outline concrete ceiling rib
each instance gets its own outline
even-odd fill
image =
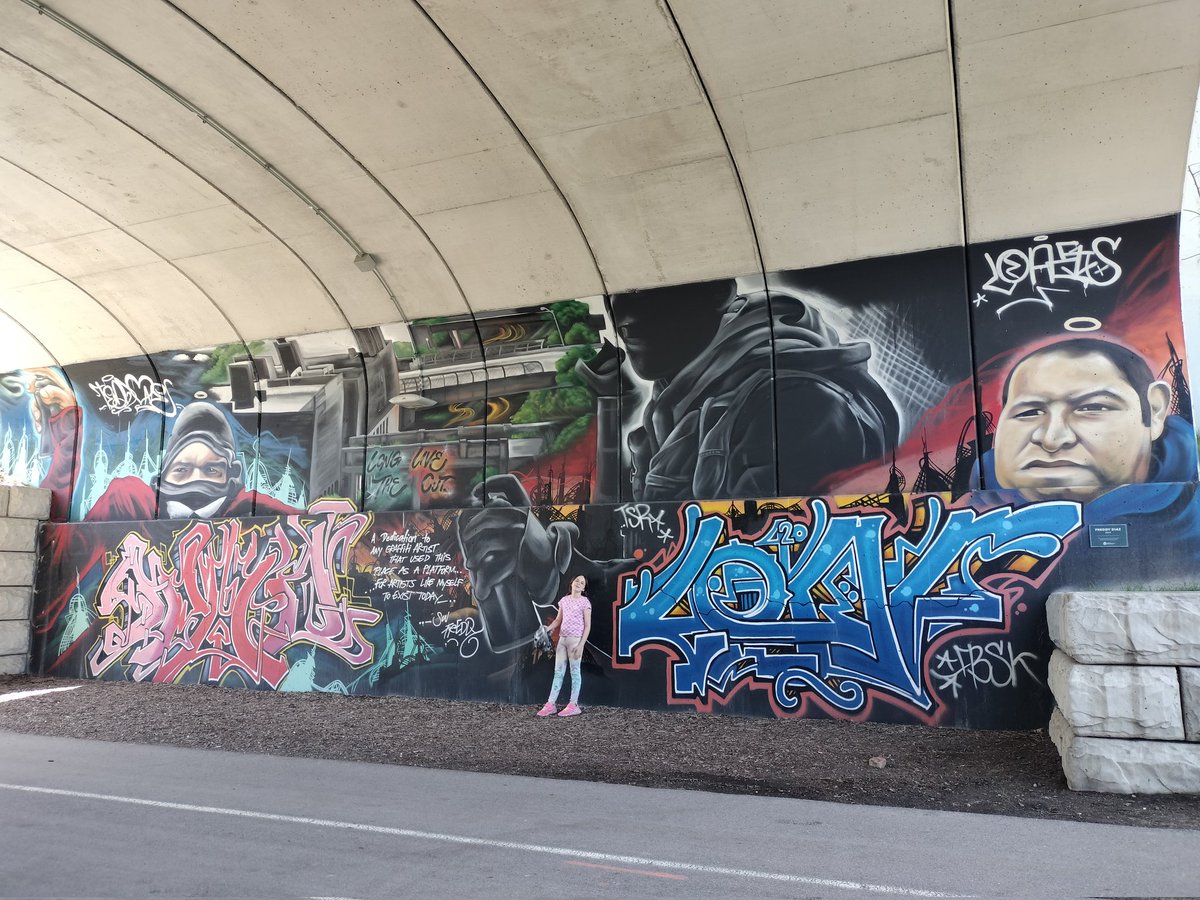
[[[451,280],[465,307],[469,309],[470,304],[454,271],[443,253],[419,221],[391,190],[332,133],[281,87],[275,83],[216,34],[171,0],[162,0],[180,16],[202,32],[211,40],[218,44],[275,91],[318,129],[368,178],[371,183],[420,234],[435,254]],[[390,294],[406,324],[409,318],[398,298]],[[390,287],[377,269],[376,273],[390,293]]]
[[[958,150],[944,0],[906,0],[902,3],[858,4],[810,0],[733,4],[720,0],[690,0],[672,6],[726,133],[754,213],[766,269],[773,271],[959,244],[963,238],[958,183]]]
[[[12,317],[4,309],[0,309],[0,343],[10,355],[9,360],[19,360],[22,367],[27,369],[50,366],[61,367],[62,363],[36,334],[23,324]]]
[[[609,292],[602,269],[597,259],[595,251],[570,200],[547,167],[544,161],[512,116],[476,69],[420,0],[411,0],[422,13],[431,26],[452,50],[466,69],[470,71],[480,87],[494,103],[497,109],[512,128],[523,146],[531,156],[565,207],[590,257],[602,290],[605,294]]]
[[[1180,186],[1200,75],[1200,4],[1192,0],[1096,0],[1086,4],[1065,0],[1016,5],[1000,0],[974,0],[953,4],[967,191],[966,205],[972,240],[1003,239],[1034,232],[1029,211],[1036,210],[1036,231],[1051,232],[1179,213]]]
[[[182,270],[176,262],[160,255],[133,234],[31,172],[8,160],[0,158],[0,191],[7,201],[0,213],[0,239],[19,228],[23,246],[30,245],[33,255],[38,256],[37,247],[72,241],[76,235],[62,236],[57,230],[36,228],[36,223],[45,216],[46,210],[56,207],[60,217],[64,212],[87,236],[116,233],[145,250],[153,261],[147,264],[79,273],[101,281],[109,274],[123,281],[128,278],[134,282],[133,294],[155,298],[152,304],[140,304],[127,310],[129,317],[150,315],[149,333],[141,335],[149,351],[209,346],[234,340],[244,342],[227,313],[204,288]],[[114,289],[112,303],[119,308],[125,303],[124,293]],[[162,269],[170,270],[171,276],[163,279]]]
[[[344,311],[310,263],[228,193],[128,122],[63,81],[0,48],[0,59],[16,62],[45,82],[37,86],[44,91],[51,85],[59,91],[43,112],[43,128],[46,115],[62,114],[64,108],[71,115],[92,114],[90,125],[99,125],[103,149],[94,135],[90,147],[81,134],[75,136],[88,155],[107,157],[102,179],[83,178],[89,171],[78,172],[59,166],[72,180],[62,187],[68,195],[87,194],[101,207],[117,193],[130,205],[123,209],[109,205],[105,217],[127,227],[142,227],[137,240],[153,249],[156,242],[144,228],[225,202],[274,241],[212,250],[175,258],[175,263],[192,279],[214,294],[231,293],[225,308],[238,310],[238,330],[249,339],[276,336],[287,324],[285,311],[296,304],[274,301],[263,295],[266,284],[285,284],[295,291],[307,278],[312,294],[325,298],[335,317],[314,315],[310,303],[306,320],[291,314],[297,332],[349,327]],[[161,199],[166,203],[151,213],[132,211],[144,200],[152,200],[162,182],[145,184],[151,171],[168,182]],[[120,141],[137,162],[126,164],[143,176],[139,179],[111,164],[117,153],[106,142]],[[24,167],[39,165],[46,172],[45,160],[48,141],[33,139]],[[133,295],[128,302],[136,308],[139,299]],[[114,354],[101,353],[97,347],[93,358]],[[301,272],[289,271],[291,265],[299,265]],[[98,181],[107,186],[92,192]]]
[[[312,198],[300,191],[268,160],[221,123],[158,78],[76,22],[42,6],[38,10],[53,23],[35,33],[32,25],[9,32],[8,40],[19,44],[42,64],[56,69],[54,73],[33,66],[74,94],[106,112],[159,149],[251,219],[278,244],[267,243],[248,255],[242,248],[224,248],[177,261],[196,282],[207,280],[213,292],[236,291],[248,302],[231,304],[242,319],[242,332],[259,338],[285,330],[303,331],[350,325],[350,317],[315,266],[224,188],[253,183],[261,192],[265,181],[294,195],[294,203],[312,212],[337,234],[337,244],[349,243],[343,270],[358,272],[350,263],[362,250]],[[287,278],[289,253],[334,312],[333,318],[311,309],[311,301],[304,301],[304,279]],[[160,141],[115,112],[121,111],[157,131]],[[398,307],[389,301],[390,314],[367,313],[368,320],[395,320]],[[292,293],[280,301],[270,296],[271,279],[279,278],[277,293]],[[242,171],[226,179],[230,155],[237,159]],[[197,120],[204,137],[193,146],[188,139],[195,137]],[[258,315],[254,324],[255,312],[274,307],[275,315]],[[360,273],[354,286],[360,294],[365,283]],[[247,166],[259,171],[257,176],[246,178]],[[150,234],[143,234],[144,244],[155,243]],[[143,224],[152,232],[156,226],[151,219]],[[225,167],[212,165],[214,155]],[[211,178],[200,171],[207,164]],[[162,142],[176,142],[172,150]],[[298,217],[298,207],[290,215]]]
[[[738,164],[734,157],[723,125],[704,78],[696,63],[695,57],[681,29],[677,18],[669,0],[661,0],[670,17],[672,25],[687,56],[688,62],[699,84],[721,137],[727,159],[735,177],[747,220],[750,227],[759,270],[764,280],[765,286],[767,271],[765,265],[754,214]]]
[[[409,3],[366,2],[339,6],[266,0],[250,7],[227,0],[174,0],[175,4],[215,34],[309,115],[410,212],[450,265],[473,309],[496,309],[598,293],[601,288],[591,256],[565,204],[505,116],[452,47],[444,40],[419,7]],[[453,313],[451,304],[417,296],[420,307],[409,306],[405,295],[409,316]],[[354,55],[354,66],[330,64],[350,53]]]
[[[52,349],[55,357],[67,364],[97,358],[93,348],[97,345],[113,348],[113,356],[149,355],[144,346],[128,325],[91,293],[73,280],[34,258],[29,252],[0,241],[0,258],[7,272],[25,271],[18,283],[7,281],[0,283],[0,309],[33,333],[44,335],[43,343]],[[11,253],[25,258],[26,266],[14,265]],[[37,269],[44,270],[40,278],[30,272]]]
[[[607,290],[616,291],[749,272],[759,268],[752,234],[726,148],[671,18],[661,5],[640,0],[615,0],[602,4],[565,4],[550,0],[494,0],[476,5],[448,0],[419,0],[421,6],[462,56],[518,129],[573,211],[601,270]]]

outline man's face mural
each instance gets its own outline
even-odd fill
[[[1076,354],[1051,349],[1027,357],[1013,369],[995,434],[995,469],[1000,486],[1017,490],[1029,500],[1070,499],[1086,503],[1120,485],[1146,482],[1149,476],[1153,441],[1161,437],[1170,403],[1170,388],[1162,382],[1152,382],[1141,392],[1109,357],[1099,352]]]
[[[207,516],[218,515],[242,489],[241,469],[231,428],[220,409],[208,403],[194,403],[185,408],[177,418],[165,451],[159,490],[170,517]]]
[[[459,543],[486,635],[493,651],[500,652],[532,641],[542,624],[536,605],[549,605],[555,601],[561,578],[571,560],[576,529],[568,523],[555,523],[545,527],[529,510],[529,498],[517,479],[509,474],[490,477],[475,489],[475,502],[488,503],[484,509],[462,511],[457,520]]]

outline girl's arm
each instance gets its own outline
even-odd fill
[[[562,617],[562,613],[561,608],[559,608],[555,617],[551,623],[545,626],[548,631],[552,631],[560,625]]]
[[[583,609],[584,627],[582,639],[580,646],[585,645],[590,634],[591,624],[591,609],[590,604]]]

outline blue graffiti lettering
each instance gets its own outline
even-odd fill
[[[1058,554],[1066,537],[1081,526],[1080,505],[1063,501],[978,513],[969,509],[948,510],[939,498],[915,500],[913,520],[922,524],[890,539],[884,531],[891,518],[884,513],[834,516],[825,501],[812,500],[810,520],[803,524],[777,514],[752,543],[725,535],[726,521],[721,514],[704,515],[694,502],[684,509],[684,534],[671,557],[660,566],[645,565],[623,579],[616,640],[618,657],[628,663],[637,649],[673,650],[669,685],[675,697],[702,703],[752,680],[771,684],[775,703],[784,710],[795,710],[808,690],[843,712],[861,710],[872,688],[928,711],[935,702],[923,679],[925,656],[933,640],[949,631],[967,627],[1004,626],[1005,606],[1001,595],[980,585],[975,576],[999,560],[1024,558],[1049,559]]]

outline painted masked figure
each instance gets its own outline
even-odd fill
[[[529,511],[530,499],[517,479],[510,475],[492,476],[476,488],[472,498],[481,505],[486,502],[487,508],[463,511],[458,518],[458,537],[485,633],[493,651],[500,652],[533,640],[542,625],[537,606],[552,604],[557,597],[560,580],[570,564],[577,531],[571,523],[554,523],[546,527]]]
[[[231,428],[221,410],[211,403],[197,402],[189,405],[177,417],[164,451],[160,474],[155,485],[149,485],[135,476],[114,479],[87,515],[88,520],[133,520],[154,518],[156,486],[164,516],[170,518],[265,515],[293,513],[295,509],[267,495],[245,490],[241,480],[241,466]]]
[[[164,452],[160,475],[157,483],[160,499],[169,518],[211,517],[245,505],[243,498],[250,499],[243,486],[241,462],[237,458],[232,431],[224,415],[214,406],[204,403],[197,403],[187,406],[177,419]]]
[[[175,420],[165,448],[159,476],[152,485],[133,475],[114,479],[85,516],[86,521],[130,521],[154,519],[161,506],[161,517],[172,518],[267,515],[293,513],[297,510],[264,494],[245,490],[242,480],[242,470],[232,429],[220,408],[208,402],[196,402],[185,407]],[[74,478],[70,473],[71,453],[55,453],[47,477],[48,482],[70,484]],[[78,417],[78,410],[72,401],[70,408]],[[66,466],[66,474],[55,470]]]

